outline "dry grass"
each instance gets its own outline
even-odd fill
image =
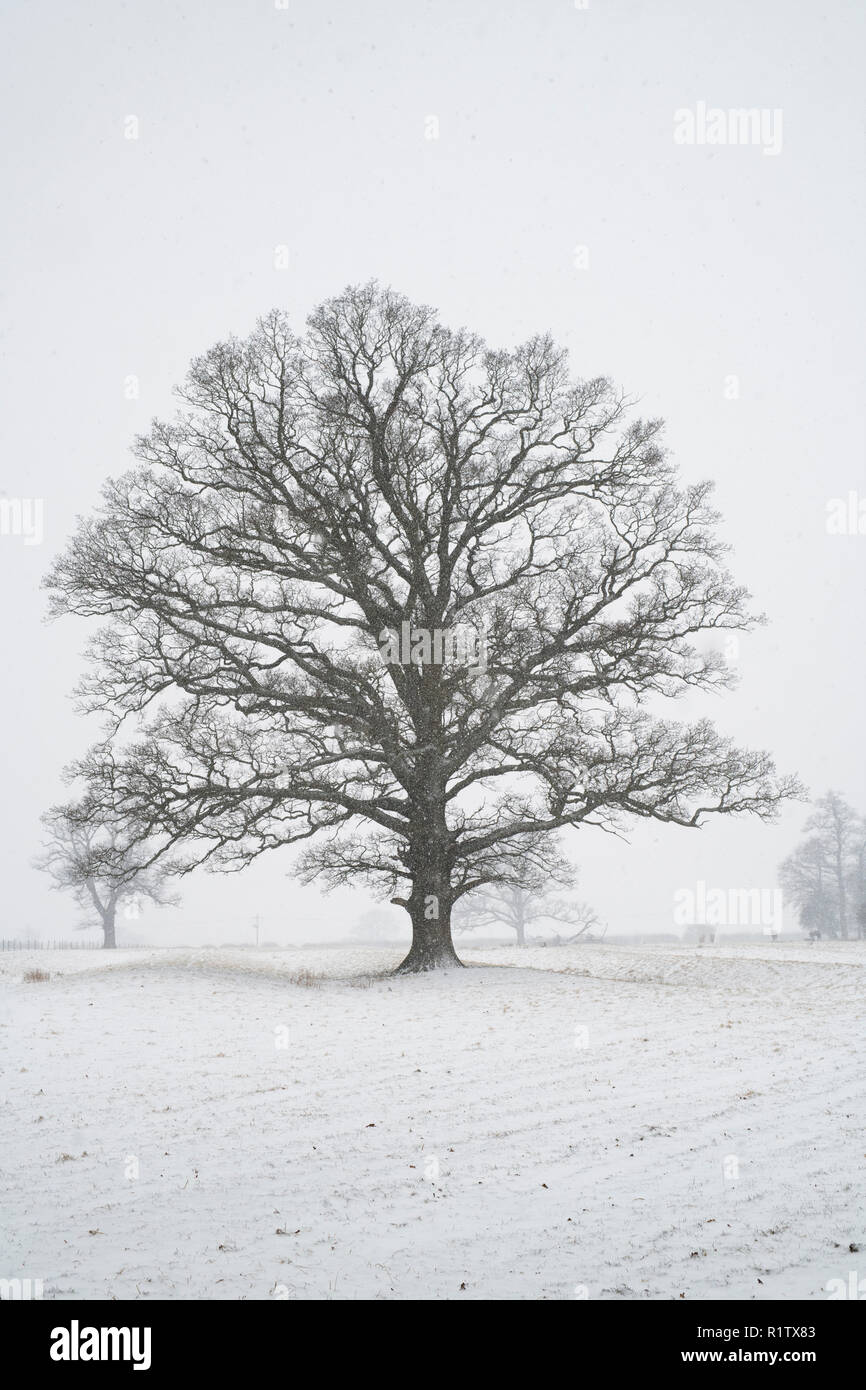
[[[349,977],[345,982],[349,987],[357,989],[369,989],[378,981],[390,978],[392,971],[383,971],[376,973],[365,973],[360,975]]]
[[[319,989],[323,982],[323,977],[319,974],[307,969],[303,969],[288,976],[289,982],[300,987]]]
[[[24,972],[23,981],[29,983],[44,982],[50,980],[50,973],[40,969],[32,969]]]

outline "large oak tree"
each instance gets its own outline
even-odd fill
[[[455,900],[495,877],[504,852],[539,834],[585,823],[608,826],[632,816],[696,827],[709,815],[751,812],[767,818],[796,783],[778,778],[766,753],[737,750],[705,721],[683,725],[658,716],[664,696],[726,684],[725,665],[698,634],[750,626],[747,595],[726,573],[707,484],[680,485],[660,442],[660,421],[634,418],[628,401],[605,378],[571,379],[564,350],[542,335],[513,350],[493,350],[471,332],[444,328],[431,309],[371,285],[349,289],[313,312],[301,337],[274,311],[246,339],[221,342],[194,362],[182,389],[180,413],[136,442],[140,467],[106,486],[100,514],[84,522],[51,575],[55,610],[105,619],[92,642],[93,677],[84,684],[84,702],[116,721],[79,770],[103,791],[100,813],[128,820],[197,861],[230,870],[273,848],[306,841],[299,872],[335,884],[367,878],[390,893],[410,914],[414,941],[402,968],[426,969],[456,961],[449,924]],[[483,634],[482,660],[471,663],[435,640],[459,630]],[[138,728],[134,738],[110,736],[121,720]]]

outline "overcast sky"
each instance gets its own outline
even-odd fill
[[[71,707],[85,631],[73,618],[46,627],[41,576],[105,478],[128,467],[131,436],[173,409],[171,391],[193,356],[274,306],[287,307],[298,325],[319,300],[372,275],[502,346],[548,328],[570,348],[576,375],[608,374],[669,422],[667,439],[686,478],[713,477],[736,572],[770,622],[740,643],[740,688],[699,706],[740,742],[772,749],[782,770],[799,772],[817,795],[833,785],[865,810],[863,606],[866,534],[827,534],[828,501],[866,493],[864,419],[864,6],[849,0],[813,5],[767,0],[696,6],[692,1],[438,0],[436,4],[250,0],[125,4],[103,0],[44,7],[16,1],[3,19],[2,436],[0,499],[44,499],[44,538],[0,534],[5,646],[2,934],[66,934],[76,910],[30,868],[43,808],[62,794],[59,772],[98,732]],[[771,887],[807,813],[794,806],[776,827],[724,822],[698,832],[639,826],[628,845],[586,829],[568,843],[583,868],[583,891],[613,931],[672,930],[673,893],[700,880],[725,888]],[[240,939],[258,910],[264,938],[311,940],[342,934],[370,904],[363,892],[325,897],[292,884],[288,852],[231,879],[200,874],[186,884],[184,912],[160,914],[163,939]],[[706,111],[751,108],[767,113],[755,143],[702,144]],[[684,110],[694,115],[695,144],[678,143],[675,134]]]

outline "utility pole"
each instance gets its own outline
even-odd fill
[[[253,926],[255,933],[255,942],[257,948],[259,944],[259,916],[257,913],[253,922]]]

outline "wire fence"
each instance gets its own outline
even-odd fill
[[[48,939],[29,939],[0,939],[0,951],[67,950],[87,950],[102,949],[102,941],[76,941]]]

